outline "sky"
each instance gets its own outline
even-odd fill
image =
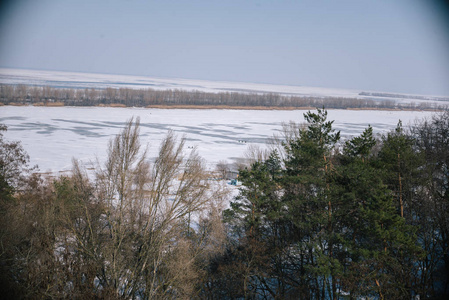
[[[449,96],[449,7],[444,1],[422,0],[276,0],[165,0],[13,0],[0,2],[0,67],[113,74],[138,75],[155,77],[280,84],[445,96]]]

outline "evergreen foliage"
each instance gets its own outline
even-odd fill
[[[250,247],[246,241],[256,232],[258,243],[263,243],[262,256],[266,271],[263,280],[252,281],[253,298],[260,298],[275,294],[277,298],[321,299],[372,298],[385,299],[409,299],[419,294],[424,297],[442,295],[448,292],[434,285],[429,292],[428,273],[423,280],[429,258],[433,259],[436,266],[446,265],[443,257],[447,250],[441,242],[439,260],[427,245],[434,244],[424,237],[421,207],[418,198],[424,190],[431,190],[425,180],[427,172],[443,174],[438,167],[444,163],[431,163],[435,171],[425,171],[426,162],[423,151],[417,147],[417,138],[405,133],[400,122],[394,131],[376,140],[371,125],[360,135],[339,144],[340,134],[332,129],[332,122],[327,120],[327,113],[323,108],[303,115],[307,123],[304,127],[296,126],[298,133],[289,135],[284,142],[285,159],[277,161],[276,176],[267,177],[266,165],[272,158],[254,163],[250,168],[239,172],[243,187],[227,215],[232,217],[229,223],[241,220],[240,225],[232,227],[233,232],[239,231],[239,244],[241,248]],[[265,230],[273,227],[272,216],[282,224],[283,231]],[[438,275],[440,283],[447,287],[446,277]],[[444,240],[445,234],[438,234],[433,241]],[[275,265],[277,254],[282,254],[279,258],[282,263]],[[270,203],[267,210],[262,208],[262,203]],[[276,197],[266,197],[274,189]]]

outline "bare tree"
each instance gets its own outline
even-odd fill
[[[141,149],[139,138],[139,120],[130,120],[124,130],[110,143],[107,161],[104,168],[99,169],[97,173],[98,198],[106,207],[105,221],[107,225],[106,230],[109,237],[107,243],[103,248],[106,265],[100,279],[102,285],[114,290],[119,296],[128,296],[142,293],[151,298],[172,296],[187,293],[185,279],[197,277],[191,274],[193,271],[194,253],[188,241],[189,233],[194,231],[191,220],[192,215],[206,209],[206,204],[210,198],[209,185],[202,161],[196,152],[192,151],[188,158],[184,154],[184,139],[178,142],[174,134],[170,132],[162,142],[158,158],[151,165],[146,158],[146,151]],[[188,270],[190,275],[182,278],[172,272],[176,260],[178,269]],[[187,260],[174,259],[181,256]]]
[[[205,171],[203,161],[194,150],[187,156],[184,151],[184,139],[178,140],[172,132],[168,133],[160,146],[159,155],[153,163],[146,158],[146,149],[141,146],[139,134],[139,119],[131,119],[120,133],[110,142],[106,163],[91,174],[74,161],[72,175],[44,181],[38,176],[27,177],[21,183],[20,193],[13,194],[8,190],[9,184],[5,184],[5,192],[11,200],[1,198],[0,245],[1,269],[0,283],[7,287],[6,294],[13,298],[27,297],[36,298],[94,297],[111,298],[150,298],[154,299],[191,298],[198,296],[207,280],[206,271],[210,260],[223,251],[226,235],[221,219],[223,204],[228,201],[227,184],[210,179],[211,173]],[[2,169],[7,178],[13,177],[20,172],[23,163],[19,154],[16,172],[8,172],[2,160]]]

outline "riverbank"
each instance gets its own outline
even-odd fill
[[[284,111],[302,110],[301,111],[315,110],[317,107],[307,106],[302,107],[284,106],[242,106],[220,105],[149,105],[141,108],[158,109],[181,109],[204,110],[216,109],[217,110],[261,110]],[[444,109],[428,108],[408,108],[410,107],[403,108],[399,107],[395,108],[371,107],[358,107],[336,108],[325,108],[328,110],[340,110],[363,111],[414,111],[439,112],[444,111]],[[51,107],[101,107],[124,108],[133,108],[120,103],[103,104],[92,106],[89,105],[85,106],[74,106],[66,105],[62,102],[52,102],[44,103],[41,102],[33,104],[13,103],[6,104],[0,103],[0,106],[28,106]]]

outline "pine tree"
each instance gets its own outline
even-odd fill
[[[335,265],[334,254],[334,246],[331,237],[333,230],[333,207],[332,200],[329,196],[329,183],[327,178],[332,170],[331,156],[333,147],[340,140],[340,133],[335,131],[332,127],[333,121],[327,121],[327,111],[322,108],[315,113],[309,112],[305,113],[304,117],[307,122],[307,127],[301,130],[297,139],[293,139],[284,145],[287,155],[283,180],[283,184],[285,191],[283,198],[288,208],[289,216],[294,228],[295,253],[290,254],[300,258],[295,261],[295,267],[298,272],[297,287],[299,297],[323,299],[336,293],[335,271],[339,266]]]
[[[394,131],[390,132],[382,138],[382,146],[379,153],[378,168],[384,172],[385,181],[393,192],[400,216],[404,218],[406,214],[413,214],[407,210],[414,198],[414,191],[418,178],[418,168],[422,163],[421,157],[413,148],[414,144],[414,140],[404,132],[401,120]]]
[[[281,170],[281,163],[278,153],[274,150],[266,161],[255,161],[249,169],[239,171],[239,179],[242,183],[239,196],[231,204],[231,209],[225,212],[229,223],[234,223],[234,232],[239,238],[239,242],[247,255],[238,255],[245,260],[243,264],[250,266],[250,282],[254,282],[261,290],[261,295],[284,295],[288,289],[288,285],[284,279],[286,276],[282,254],[288,241],[288,224],[285,219],[285,206],[282,202],[280,182]],[[264,266],[264,276],[260,276],[260,266]],[[255,287],[245,287],[245,289],[255,289]]]
[[[372,130],[369,126],[360,137],[356,137],[346,142],[340,162],[334,175],[333,190],[333,197],[339,199],[340,205],[338,212],[338,230],[343,250],[340,254],[339,258],[344,267],[344,272],[342,280],[342,288],[353,296],[376,296],[382,299],[393,298],[409,298],[411,293],[409,283],[403,279],[404,270],[402,264],[405,258],[417,253],[414,231],[413,227],[405,223],[405,219],[398,214],[392,196],[392,192],[384,182],[383,175],[375,166],[376,158],[372,150],[375,144],[372,134]]]
[[[449,110],[435,115],[430,119],[425,120],[412,127],[412,134],[415,139],[417,151],[422,154],[425,159],[424,163],[419,168],[422,181],[417,188],[417,201],[413,201],[414,218],[419,225],[419,241],[421,246],[426,252],[426,257],[422,260],[419,272],[421,276],[419,284],[423,286],[421,295],[432,297],[448,298],[449,294],[449,174]]]

